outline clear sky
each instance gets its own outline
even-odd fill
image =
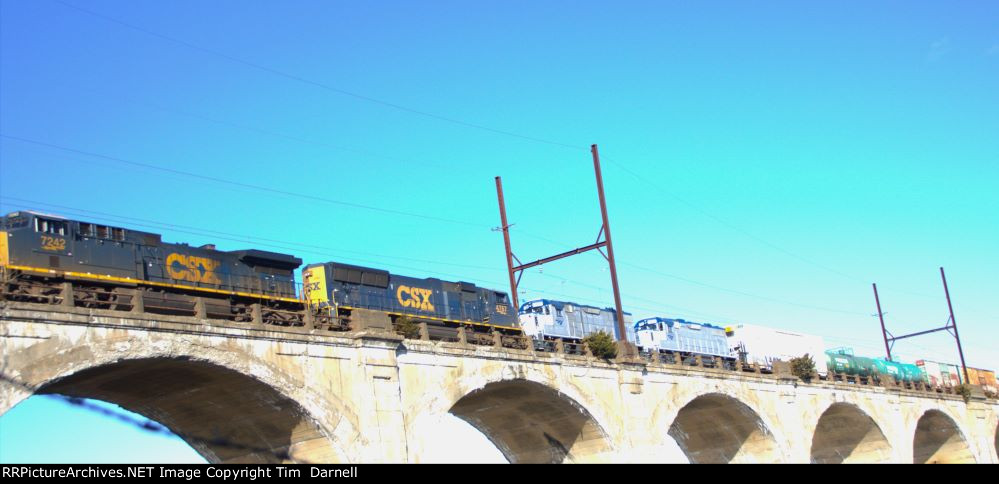
[[[253,247],[294,253],[309,263],[334,260],[378,267],[406,275],[466,280],[506,290],[505,262],[492,177],[503,175],[515,254],[525,261],[594,242],[600,225],[588,144],[599,143],[624,306],[638,318],[661,315],[722,324],[753,323],[822,335],[828,347],[846,346],[875,357],[884,352],[870,283],[877,281],[889,328],[898,334],[944,326],[948,316],[938,268],[945,266],[968,365],[999,370],[996,326],[999,319],[999,10],[997,2],[518,2],[352,2],[0,0],[0,210],[28,208],[162,233],[167,241],[216,244],[223,250]],[[548,297],[610,307],[609,276],[600,255],[592,253],[525,273],[521,298]],[[958,361],[952,338],[939,334],[895,345],[902,360]]]

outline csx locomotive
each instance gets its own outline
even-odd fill
[[[138,306],[145,311],[169,314],[198,314],[211,318],[284,324],[295,324],[301,320],[300,302],[296,295],[294,272],[301,264],[301,259],[290,255],[258,250],[218,251],[211,245],[197,247],[163,242],[158,234],[74,220],[28,211],[18,211],[0,218],[0,291],[8,300],[51,303],[106,309],[134,309]]]
[[[507,293],[480,287],[468,282],[449,282],[434,278],[422,279],[392,274],[387,271],[333,262],[305,266],[303,273],[304,295],[310,306],[330,311],[339,318],[351,319],[358,309],[385,313],[394,320],[404,317],[426,322],[433,327],[465,326],[474,330],[487,331],[495,329],[507,333],[520,331],[515,313],[509,302]]]

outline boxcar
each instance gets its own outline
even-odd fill
[[[928,360],[917,360],[916,365],[927,375],[927,382],[934,386],[953,387],[960,385],[963,379],[961,372],[960,367],[952,364],[944,363]]]
[[[786,330],[746,324],[740,324],[726,328],[729,346],[733,351],[745,364],[756,364],[762,368],[772,368],[772,362],[778,360],[786,362],[793,358],[800,357],[807,353],[814,361],[817,373],[824,376],[827,371],[827,365],[824,342],[821,336],[813,335]]]
[[[996,380],[994,371],[968,367],[969,379],[971,384],[980,386],[987,391],[994,394],[999,393],[999,387]]]

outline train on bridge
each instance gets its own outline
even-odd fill
[[[422,323],[435,339],[454,338],[459,329],[469,333],[529,336],[537,350],[551,350],[555,341],[578,345],[587,336],[600,330],[617,337],[615,309],[544,299],[529,301],[514,309],[506,292],[478,286],[469,282],[409,277],[378,269],[333,262],[306,265],[302,271],[302,287],[299,291],[294,274],[304,261],[292,255],[254,249],[223,251],[210,244],[194,247],[187,244],[164,242],[159,234],[28,211],[18,211],[0,217],[0,300],[64,305],[70,307],[136,311],[285,326],[309,326],[326,330],[349,330],[355,327],[359,312],[378,313],[393,326],[403,321]],[[901,381],[952,384],[963,382],[959,372],[944,372],[945,364],[929,363],[910,365],[874,358],[859,357],[844,349],[825,351],[820,337],[748,325],[724,326],[662,317],[646,318],[634,323],[630,313],[624,313],[628,341],[635,343],[644,354],[660,354],[686,361],[696,358],[711,366],[754,365],[768,370],[776,362],[807,354],[816,358],[816,367],[821,375],[828,370],[855,376],[890,375]],[[995,392],[995,373],[976,369],[981,384]]]

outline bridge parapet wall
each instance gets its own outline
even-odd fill
[[[762,374],[638,361],[608,362],[590,357],[456,343],[412,340],[381,332],[345,333],[197,320],[189,317],[129,315],[108,311],[80,309],[52,310],[50,306],[10,303],[1,308],[0,330],[4,381],[0,382],[0,415],[34,392],[50,392],[108,400],[158,420],[182,435],[209,460],[229,462],[308,461],[419,462],[444,440],[435,432],[441,419],[450,412],[481,430],[513,462],[861,462],[966,461],[999,463],[996,453],[997,402],[974,400],[966,404],[959,396],[825,381],[809,383]],[[211,445],[221,437],[237,444],[233,447]],[[182,393],[200,400],[175,398]]]

